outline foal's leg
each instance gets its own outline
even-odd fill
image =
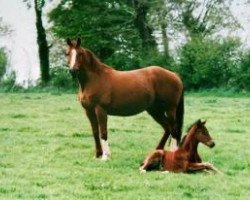
[[[103,151],[102,158],[103,160],[107,160],[108,158],[111,154],[108,143],[107,138],[107,114],[105,110],[102,107],[98,106],[95,109],[95,114],[96,112],[97,119],[99,126],[99,130],[101,134],[101,142]]]
[[[86,112],[87,116],[90,121],[92,129],[92,132],[94,137],[96,149],[96,158],[100,157],[102,154],[103,153],[101,145],[99,136],[98,123],[96,115],[94,111],[92,110],[86,110]]]
[[[190,163],[188,167],[188,170],[189,172],[194,171],[209,170],[210,170],[216,173],[220,173],[222,174],[220,171],[211,164],[209,163]]]
[[[199,171],[204,170],[208,170],[212,169],[209,167],[211,166],[205,163],[189,163],[187,170],[189,172]]]

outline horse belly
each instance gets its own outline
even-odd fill
[[[125,116],[129,116],[134,115],[140,113],[144,111],[151,105],[153,101],[153,96],[148,93],[144,93],[144,94],[133,96],[133,94],[122,95],[118,97],[113,99],[112,103],[108,106],[106,108],[108,114],[110,115]]]

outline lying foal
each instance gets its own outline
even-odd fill
[[[156,150],[147,157],[142,164],[140,168],[141,171],[160,170],[174,172],[191,172],[205,170],[211,170],[215,172],[219,171],[209,163],[203,163],[197,151],[198,144],[200,142],[211,148],[215,146],[215,144],[210,136],[208,131],[205,126],[205,122],[201,122],[201,120],[197,120],[191,127],[188,131],[187,135],[183,137],[182,143],[177,150],[173,152],[161,150]]]

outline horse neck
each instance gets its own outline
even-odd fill
[[[107,71],[111,70],[113,69],[100,61],[91,51],[87,50],[83,50],[83,51],[85,55],[86,63],[82,63],[80,72],[78,76],[78,81],[81,88],[84,89],[84,88],[88,82],[95,81],[95,82]]]
[[[185,139],[185,140],[180,148],[181,148],[187,151],[187,153],[188,151],[190,155],[196,154],[197,153],[198,143],[199,143],[197,139],[195,137],[194,130],[191,129],[187,135]]]

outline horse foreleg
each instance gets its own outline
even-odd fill
[[[209,170],[211,170],[216,173],[223,174],[223,172],[222,172],[215,167],[215,166],[210,163],[203,163],[206,164],[209,168]]]
[[[99,106],[97,107],[96,107],[95,111],[97,118],[97,119],[99,126],[99,131],[101,134],[101,142],[103,151],[102,158],[103,160],[107,160],[111,153],[108,142],[107,131],[107,114],[105,110]]]
[[[190,163],[188,167],[188,170],[189,172],[194,171],[209,170],[213,171],[214,172],[223,174],[221,173],[223,172],[221,172],[217,169],[211,164],[209,163]]]
[[[188,168],[187,166],[187,171],[190,172],[198,171],[205,170],[210,170],[209,164],[208,166],[206,163],[189,163]]]
[[[94,137],[96,149],[96,158],[100,157],[103,153],[100,141],[99,134],[98,123],[97,118],[95,112],[90,110],[86,110],[86,113],[89,120],[91,124],[92,132]]]

